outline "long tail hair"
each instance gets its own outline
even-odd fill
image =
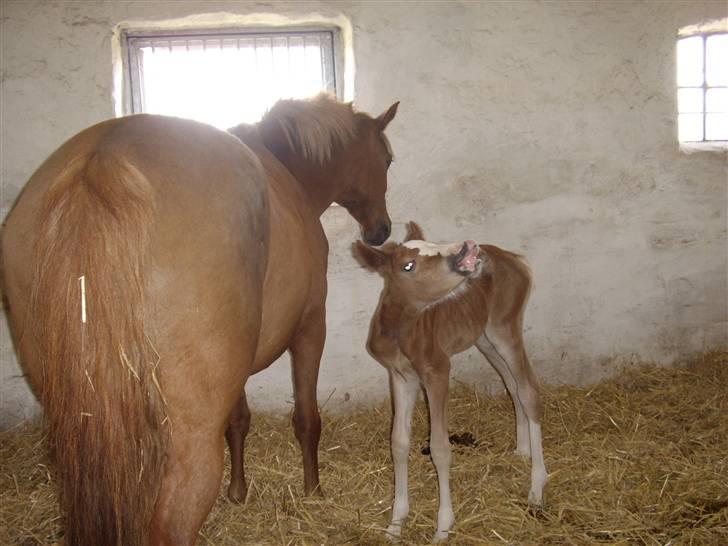
[[[49,186],[41,211],[34,257],[35,273],[29,319],[42,372],[39,394],[44,409],[53,458],[57,461],[61,503],[65,516],[65,543],[69,545],[144,545],[161,480],[165,445],[168,434],[162,390],[156,368],[160,360],[144,328],[144,288],[142,273],[154,211],[154,191],[142,173],[125,159],[110,152],[95,152],[75,158]]]

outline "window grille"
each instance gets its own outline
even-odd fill
[[[728,32],[696,35],[680,39],[677,43],[678,124],[679,142],[728,141]]]
[[[255,123],[275,101],[281,98],[303,98],[325,92],[336,94],[335,30],[309,30],[292,32],[262,32],[151,34],[130,33],[126,34],[127,64],[131,100],[129,105],[131,113],[145,112],[185,117],[209,123],[223,129],[242,123]]]

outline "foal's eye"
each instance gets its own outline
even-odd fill
[[[393,162],[393,159],[388,159],[387,162],[387,168],[389,168]]]
[[[404,271],[409,272],[413,271],[415,268],[415,261],[411,261],[407,263],[406,263],[403,268]]]

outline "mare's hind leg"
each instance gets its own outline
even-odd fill
[[[295,404],[293,416],[294,431],[302,450],[304,475],[304,491],[306,495],[316,494],[321,495],[318,467],[318,450],[321,428],[321,421],[317,403],[317,384],[320,361],[324,346],[326,332],[324,311],[304,316],[301,329],[296,335],[289,347],[291,358]]]
[[[165,470],[165,476],[159,494],[150,529],[150,546],[188,546],[195,543],[199,530],[207,516],[218,494],[224,466],[224,447],[221,430],[214,431],[210,430],[200,433],[178,433],[174,429]]]
[[[244,449],[245,439],[248,433],[250,424],[251,416],[246,397],[244,389],[234,408],[225,435],[229,448],[231,460],[231,471],[230,484],[228,490],[228,496],[231,501],[237,503],[244,503],[247,493],[247,485],[244,470]]]
[[[516,428],[517,446],[516,453],[521,456],[530,456],[531,452],[530,443],[528,421],[527,415],[518,395],[517,383],[508,365],[485,335],[482,335],[476,342],[476,346],[487,359],[500,375],[511,397],[514,407],[516,418]]]
[[[247,338],[239,334],[240,319],[215,323],[208,329],[199,331],[200,342],[185,346],[183,352],[175,351],[174,341],[191,337],[185,328],[179,328],[161,338],[159,352],[170,357],[159,366],[168,365],[162,370],[161,387],[167,402],[166,407],[170,425],[170,436],[163,478],[150,527],[150,546],[185,546],[195,544],[199,530],[219,493],[224,463],[224,433],[249,371],[256,347],[257,338]],[[254,320],[243,320],[242,324],[255,328]],[[239,312],[236,318],[245,316],[244,312]]]
[[[538,381],[534,375],[526,353],[521,332],[518,328],[506,326],[500,327],[493,327],[487,326],[484,336],[493,347],[495,361],[502,360],[511,373],[516,384],[516,396],[523,408],[528,422],[531,462],[531,486],[528,499],[531,505],[543,506],[543,489],[548,477],[543,457],[541,424],[542,410]]]

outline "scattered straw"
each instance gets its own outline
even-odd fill
[[[671,369],[644,367],[627,370],[614,380],[603,382],[587,390],[568,386],[545,388],[544,451],[551,478],[546,488],[546,510],[536,513],[526,506],[530,465],[511,453],[515,447],[513,409],[506,397],[491,398],[462,387],[453,388],[450,401],[450,430],[454,433],[472,432],[478,447],[454,447],[451,483],[456,520],[449,544],[569,545],[574,544],[725,545],[728,537],[728,353],[712,353],[684,367]],[[224,497],[228,476],[197,543],[202,545],[289,544],[386,544],[384,534],[391,505],[393,488],[388,436],[391,416],[388,404],[339,416],[324,414],[320,456],[323,498],[303,498],[300,453],[287,416],[255,414],[246,447],[246,465],[249,488],[246,506],[233,505]],[[27,425],[0,434],[0,544],[51,544],[62,539],[62,522],[56,506],[54,476],[48,469],[43,436],[37,425]],[[419,454],[428,434],[426,408],[420,401],[414,413],[413,448],[410,461],[410,515],[403,528],[404,544],[427,544],[434,530],[437,511],[436,475],[429,458]]]

